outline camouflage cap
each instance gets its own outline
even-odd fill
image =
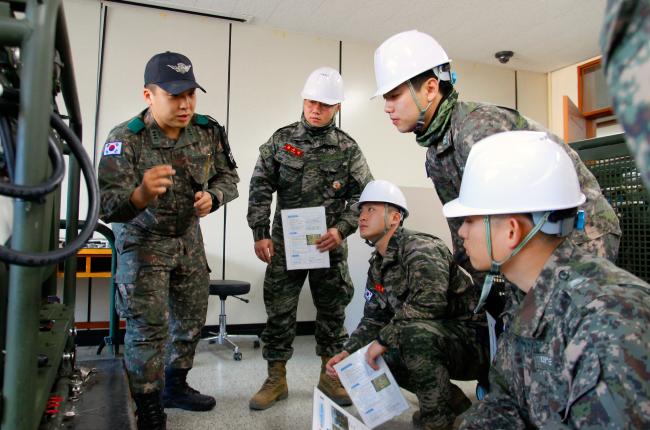
[[[192,63],[187,57],[181,54],[168,51],[167,52],[156,54],[149,60],[145,68],[144,79],[144,85],[155,84],[162,88],[170,94],[176,95],[193,88],[200,88],[203,92],[207,91],[197,83],[194,76]]]

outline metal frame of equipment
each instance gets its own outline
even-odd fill
[[[616,265],[650,283],[650,194],[645,187],[635,161],[626,144],[624,133],[574,142],[570,146],[576,150],[585,164],[597,179],[603,193],[613,208],[619,218],[622,234]]]
[[[97,181],[90,160],[81,145],[81,118],[62,0],[22,0],[18,1],[0,1],[0,49],[14,54],[14,70],[2,69],[0,75],[14,71],[18,79],[0,81],[0,114],[3,119],[10,118],[16,125],[15,151],[10,184],[0,184],[0,193],[4,194],[9,188],[14,199],[14,217],[10,246],[0,245],[0,259],[8,264],[8,308],[0,317],[6,324],[6,340],[2,377],[1,428],[16,430],[60,427],[64,408],[70,393],[70,378],[75,367],[74,324],[76,252],[95,231],[99,209]],[[52,179],[60,165],[61,152],[69,154],[66,227],[66,247],[58,248],[61,175],[56,184]],[[80,172],[84,175],[89,194],[89,207],[86,222],[78,223]],[[56,263],[65,259],[65,265],[62,303],[56,301]],[[60,86],[68,115],[69,127],[58,112],[54,98]],[[5,132],[0,139],[13,138],[12,133]]]

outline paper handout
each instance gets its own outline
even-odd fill
[[[369,345],[362,348],[334,366],[342,383],[352,400],[363,421],[368,427],[373,428],[401,414],[409,408],[408,404],[385,361],[380,357],[376,360],[380,370],[374,370],[367,364],[365,355]]]
[[[314,391],[312,428],[312,430],[369,430],[369,428],[362,423],[355,417],[339,406],[317,388],[315,386]]]
[[[292,209],[283,209],[281,213],[285,246],[285,251],[287,266],[287,270],[326,268],[330,268],[329,252],[320,252],[316,247],[315,242],[327,231],[326,224],[325,208],[323,206],[315,207]]]

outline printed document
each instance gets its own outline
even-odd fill
[[[351,398],[364,423],[369,427],[373,428],[401,414],[409,408],[408,404],[385,361],[380,356],[376,361],[380,369],[376,371],[367,364],[365,355],[369,345],[366,346],[352,354],[344,360],[338,363],[334,367],[338,374],[342,384]]]
[[[362,422],[339,406],[317,388],[315,386],[314,390],[313,411],[312,430],[370,430]]]
[[[320,252],[316,247],[316,242],[322,235],[326,233],[326,220],[325,209],[323,206],[315,207],[292,209],[283,209],[281,213],[285,245],[285,252],[287,264],[287,270],[324,268],[330,268],[329,252]]]

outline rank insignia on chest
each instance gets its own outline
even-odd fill
[[[372,291],[366,288],[364,295],[366,302],[370,302],[371,298],[372,300],[373,295]]]
[[[283,149],[286,151],[295,155],[298,157],[302,157],[304,152],[301,150],[297,148],[292,145],[287,143],[288,144],[285,144]]]
[[[383,285],[382,285],[378,283],[376,285],[375,283],[374,289],[379,293],[383,294],[385,290],[384,289]]]
[[[122,142],[116,141],[114,142],[107,142],[104,147],[103,155],[105,156],[112,155],[121,155],[122,146]]]

